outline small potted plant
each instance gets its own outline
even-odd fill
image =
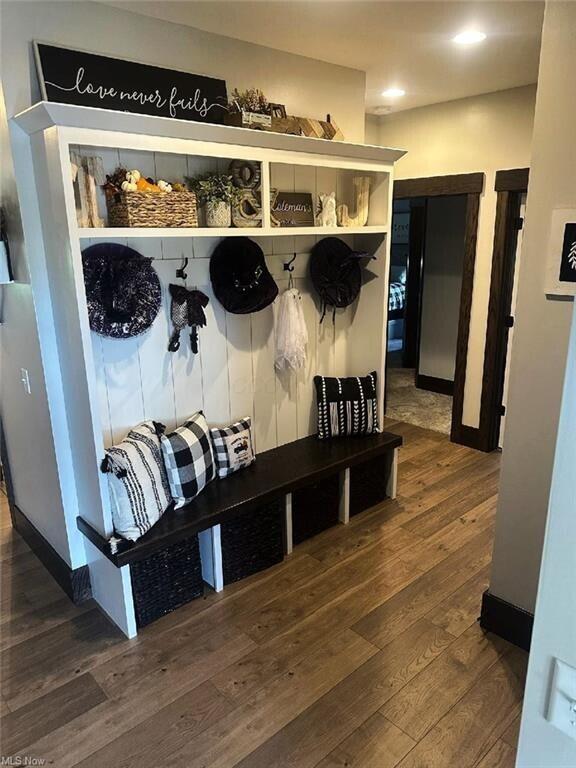
[[[189,188],[196,193],[199,203],[205,207],[206,225],[210,227],[226,228],[231,226],[231,205],[239,200],[239,190],[233,184],[232,175],[208,173],[203,175],[186,179]]]

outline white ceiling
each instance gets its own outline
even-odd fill
[[[540,39],[544,2],[496,0],[492,2],[413,2],[409,0],[390,2],[371,2],[344,0],[285,1],[213,0],[209,2],[133,0],[109,4],[162,19],[273,48],[363,70],[367,73],[366,107],[370,113],[389,106],[395,111],[535,83],[537,79]],[[452,42],[452,36],[469,27],[487,32],[487,41],[471,47],[460,47]],[[404,88],[407,95],[393,102],[382,97],[381,91],[392,86]]]

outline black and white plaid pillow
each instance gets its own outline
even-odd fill
[[[314,381],[316,388],[318,412],[318,438],[323,439],[331,437],[371,434],[378,431],[377,390],[377,375],[375,371],[364,377],[352,377],[342,378],[315,376]]]
[[[213,452],[207,422],[201,411],[191,417],[187,422],[168,435],[162,434],[160,438],[166,471],[171,493],[176,509],[181,507],[188,503],[203,490],[206,485],[215,477],[215,468]]]
[[[249,465],[255,461],[251,428],[251,419],[247,417],[225,428],[212,428],[210,431],[214,447],[218,474],[221,479],[240,469]]]

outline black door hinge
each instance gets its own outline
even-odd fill
[[[506,316],[504,321],[505,327],[509,328],[513,328],[514,326],[514,317],[510,315],[509,315],[507,316]]]
[[[517,217],[515,221],[515,226],[517,230],[522,230],[523,228],[524,222],[524,218],[522,217]]]
[[[499,415],[501,416],[505,416],[506,412],[506,408],[502,403],[499,408]]]

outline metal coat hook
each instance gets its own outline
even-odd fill
[[[283,264],[284,270],[289,272],[288,288],[291,289],[293,288],[293,278],[292,274],[294,270],[293,264],[296,259],[296,254],[295,252],[291,260]]]
[[[186,280],[187,276],[187,274],[185,271],[189,261],[188,257],[187,257],[182,256],[183,260],[181,266],[181,267],[176,270],[176,277],[181,279]]]

